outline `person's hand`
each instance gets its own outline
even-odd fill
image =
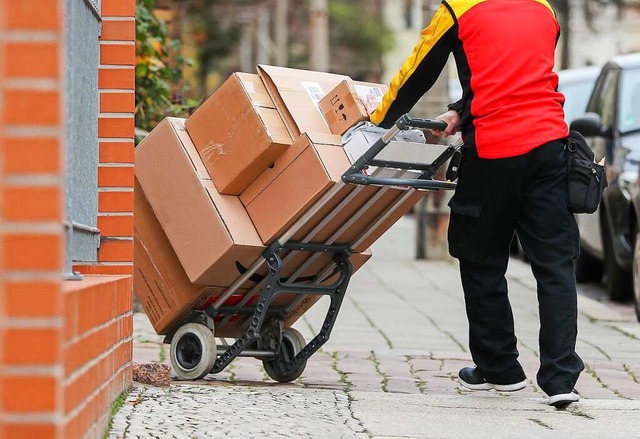
[[[373,101],[373,102],[367,99],[362,99],[364,98],[358,97],[359,100],[365,109],[367,113],[368,116],[372,116],[370,115],[375,111],[377,107],[377,103]]]
[[[461,121],[460,115],[454,110],[450,110],[438,116],[435,119],[443,121],[447,123],[447,128],[443,131],[431,129],[430,132],[434,135],[440,137],[444,137],[449,136],[454,134],[458,127]]]

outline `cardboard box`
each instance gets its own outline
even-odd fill
[[[133,285],[134,291],[157,333],[162,334],[170,334],[190,310],[201,308],[213,297],[220,295],[225,289],[192,284],[185,272],[141,188],[136,180],[134,195],[134,264]]]
[[[319,103],[319,107],[332,133],[342,135],[359,122],[369,120],[369,112],[372,112],[382,102],[382,98],[387,89],[384,85],[344,80],[336,87],[329,92]]]
[[[339,144],[339,137],[331,132],[318,106],[321,99],[331,90],[343,81],[349,79],[349,76],[263,65],[258,65],[258,72],[267,90],[284,121],[292,139],[296,139],[303,133],[310,134],[315,142],[326,144]]]
[[[174,331],[185,316],[193,310],[203,309],[214,302],[225,292],[225,288],[211,287],[194,284],[190,281],[142,190],[136,180],[134,195],[134,264],[133,285],[134,291],[157,333],[164,335]],[[224,327],[216,328],[216,335],[226,337],[236,337],[242,334],[247,315],[235,315]],[[286,318],[285,325],[290,326],[321,297],[309,294],[300,302]],[[371,256],[370,251],[353,254],[350,258],[355,273]],[[240,290],[229,298],[226,304],[230,306],[239,303],[250,290],[246,288]],[[275,299],[274,306],[285,306],[297,297],[288,294],[282,294]],[[295,268],[308,259],[308,255],[301,255],[291,262]],[[328,255],[324,255],[323,260],[313,264],[312,270],[318,271],[318,266],[328,263]],[[338,275],[332,275],[324,284],[334,282]],[[249,306],[254,305],[259,295],[247,302]],[[216,324],[223,319],[217,318]]]
[[[229,286],[239,275],[237,263],[247,267],[260,257],[264,247],[243,205],[236,196],[221,195],[210,179],[199,156],[184,127],[184,119],[167,118],[156,127],[135,150],[135,170],[136,176],[191,282],[202,285],[222,287]]]
[[[220,194],[238,195],[245,189],[287,149],[292,140],[281,118],[258,75],[235,73],[208,99],[204,102],[186,122],[186,128]]]
[[[283,170],[246,204],[247,210],[264,243],[269,243],[286,231],[328,190],[341,181],[341,177],[351,164],[344,149],[339,146],[314,143],[306,133],[295,141],[290,149],[300,152]],[[336,236],[334,242],[352,244],[356,238],[390,206],[400,201],[403,196],[407,195],[407,188],[360,187],[355,185],[346,185],[337,195],[327,202],[323,209],[293,239],[300,240],[336,206],[354,190],[359,191],[341,210],[339,215],[325,227],[313,238],[313,242],[324,242],[333,235],[355,214],[358,209],[376,197],[366,214],[354,221],[347,230]],[[425,193],[421,191],[411,191],[410,196],[398,204],[389,218],[396,218],[390,223],[385,223],[369,235],[375,238],[365,240],[353,250],[364,251],[392,224],[412,207]]]

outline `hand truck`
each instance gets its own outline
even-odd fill
[[[451,190],[455,188],[455,182],[433,180],[436,171],[458,151],[459,146],[450,146],[430,164],[380,160],[375,158],[400,131],[415,128],[444,130],[447,124],[443,121],[413,118],[406,113],[342,175],[342,181],[335,184],[298,220],[278,239],[263,252],[262,258],[257,260],[220,296],[203,310],[194,310],[183,321],[176,331],[166,336],[164,342],[171,344],[170,360],[174,370],[180,379],[197,380],[208,374],[221,372],[237,357],[253,357],[262,360],[265,371],[276,382],[289,382],[298,378],[304,370],[308,359],[329,339],[353,271],[349,258],[354,250],[404,202],[417,190]],[[330,296],[330,305],[319,333],[308,344],[298,331],[284,324],[286,318],[311,297]],[[351,244],[335,244],[337,238],[353,224],[354,219],[369,210],[387,189],[400,186],[406,187],[405,192],[384,211]],[[321,243],[314,242],[314,237],[363,188],[372,185],[382,188],[329,238]],[[346,185],[358,185],[298,242],[291,240]],[[421,172],[417,178],[386,178],[367,175],[366,170],[369,166],[399,170],[396,175],[402,175],[408,170]],[[302,279],[301,274],[322,255],[331,254],[333,260],[312,279]],[[230,300],[250,278],[266,267],[268,273],[248,292],[232,305]],[[242,334],[231,344],[226,342],[225,327],[231,320],[244,318]],[[309,258],[286,279],[282,279],[281,272],[299,251]],[[274,306],[274,299],[284,293],[293,298],[284,305]],[[216,337],[223,339],[221,345],[216,344]]]

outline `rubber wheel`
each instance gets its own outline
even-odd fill
[[[202,324],[192,323],[181,326],[173,337],[171,343],[171,353],[170,358],[172,367],[176,373],[181,379],[192,380],[197,380],[202,378],[208,374],[214,366],[217,356],[217,348],[215,338],[213,332],[206,326]]]
[[[640,320],[640,240],[636,234],[634,247],[633,260],[632,273],[633,281],[634,297],[633,297],[636,315],[639,322]]]
[[[295,357],[306,345],[304,338],[298,331],[292,328],[285,328],[282,333],[282,342],[275,359],[271,360],[263,360],[263,366],[268,375],[274,380],[283,383],[292,381],[298,378],[303,372],[306,366],[306,361],[300,364],[299,366],[288,373],[284,373],[283,370],[286,363]]]
[[[581,249],[580,255],[575,262],[575,274],[577,283],[595,282],[599,282],[602,280],[603,272],[603,264],[592,255]]]
[[[619,266],[614,255],[612,236],[606,220],[603,224],[604,263],[604,272],[606,276],[606,288],[610,299],[619,302],[623,302],[631,298],[633,287],[631,274]]]

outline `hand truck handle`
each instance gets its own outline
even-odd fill
[[[398,119],[392,128],[373,144],[342,176],[343,182],[366,185],[397,185],[427,189],[454,189],[456,184],[447,182],[439,182],[435,185],[431,179],[439,167],[451,157],[457,148],[450,147],[444,152],[431,164],[375,161],[375,157],[383,150],[400,131],[414,127],[441,130],[446,129],[447,123],[439,120],[415,118],[406,113]],[[384,165],[405,169],[422,170],[422,175],[417,179],[392,179],[371,177],[361,172],[370,165],[386,166]]]
[[[443,131],[447,128],[448,124],[444,121],[436,119],[425,119],[412,117],[408,113],[399,118],[396,122],[397,127],[402,130],[412,128],[432,129],[440,131]]]

